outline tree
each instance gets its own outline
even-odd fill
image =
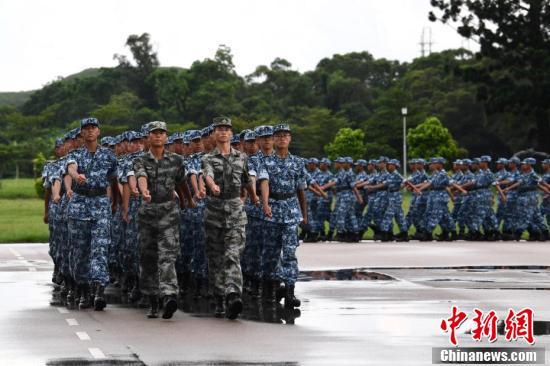
[[[431,21],[440,21],[444,23],[459,23],[457,30],[460,35],[473,39],[481,45],[476,63],[461,70],[465,79],[478,84],[478,98],[485,102],[490,113],[505,112],[512,112],[532,118],[536,125],[536,148],[543,151],[550,151],[550,117],[548,105],[548,95],[550,95],[550,0],[431,0],[431,4],[440,12],[439,18],[433,11],[428,15]]]
[[[340,156],[351,156],[355,160],[363,157],[365,152],[364,139],[365,135],[363,131],[359,129],[353,130],[350,128],[343,128],[338,131],[333,142],[325,146],[325,150],[330,159],[335,159]]]
[[[450,160],[455,158],[460,154],[466,154],[465,150],[459,150],[458,145],[447,128],[443,127],[440,121],[435,117],[429,117],[415,128],[408,131],[407,138],[409,149],[409,156],[414,157],[423,157],[427,158],[436,156],[440,156]]]

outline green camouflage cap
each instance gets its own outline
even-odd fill
[[[148,124],[148,133],[150,133],[155,130],[160,130],[167,131],[167,126],[165,122],[161,121],[153,121]]]
[[[218,116],[220,117],[215,117],[213,120],[212,127],[214,128],[220,126],[227,126],[232,127],[232,122],[230,118],[228,117],[222,116]]]

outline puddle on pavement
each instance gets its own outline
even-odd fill
[[[96,360],[80,359],[54,359],[52,360],[48,360],[46,363],[47,366],[109,366],[113,365],[118,366],[145,366],[146,364],[141,361],[137,360],[131,360],[109,359]]]
[[[396,279],[388,275],[382,273],[369,271],[362,269],[342,269],[338,270],[307,271],[300,272],[300,281],[323,280],[333,280],[338,281],[353,280],[375,280],[392,281]]]

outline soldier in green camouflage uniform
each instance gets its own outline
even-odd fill
[[[241,300],[242,286],[242,276],[240,259],[245,243],[245,227],[247,219],[243,203],[241,199],[241,191],[246,187],[254,204],[258,204],[259,200],[251,188],[251,180],[248,173],[247,160],[246,154],[231,148],[230,143],[232,135],[232,124],[230,119],[226,117],[216,117],[213,124],[216,147],[211,152],[204,155],[201,162],[202,172],[206,183],[207,191],[206,209],[204,215],[205,250],[208,261],[210,286],[213,290],[216,301],[215,316],[222,317],[225,313],[226,307],[228,319],[235,319],[242,310],[243,305]]]
[[[153,318],[158,317],[158,299],[161,295],[164,299],[164,308],[163,319],[169,319],[177,309],[177,299],[178,289],[175,265],[176,259],[179,253],[179,208],[174,198],[175,189],[186,198],[190,207],[195,205],[185,182],[185,172],[182,157],[165,149],[164,145],[167,138],[165,122],[150,122],[149,127],[149,136],[150,150],[135,160],[133,165],[139,188],[142,194],[143,202],[138,211],[138,215],[140,250],[140,285],[142,293],[149,296],[151,307],[148,317]]]

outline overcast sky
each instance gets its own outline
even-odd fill
[[[213,56],[219,44],[225,44],[231,47],[238,74],[245,75],[253,72],[257,65],[268,64],[277,56],[290,60],[295,70],[305,71],[313,69],[320,59],[339,53],[367,50],[376,57],[409,61],[420,55],[420,39],[423,27],[432,27],[433,51],[470,46],[448,26],[427,21],[430,0],[199,0],[191,1],[159,0],[153,1],[123,0],[0,0],[0,91],[14,91],[36,89],[59,76],[66,76],[91,67],[114,66],[113,53],[128,53],[123,46],[129,34],[149,33],[162,66],[176,66],[189,67],[193,61]]]

